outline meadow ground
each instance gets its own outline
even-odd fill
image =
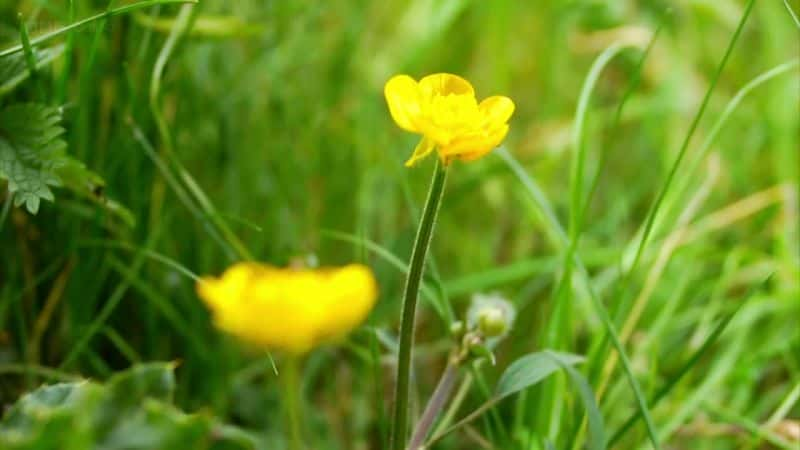
[[[502,146],[476,162],[452,162],[434,233],[417,316],[409,410],[413,429],[457,345],[452,329],[478,293],[502,296],[514,305],[517,320],[489,357],[466,363],[455,373],[454,391],[428,436],[434,449],[797,449],[800,444],[800,18],[800,3],[792,0],[596,0],[550,1],[390,0],[146,2],[0,0],[0,402],[8,411],[0,427],[0,447],[15,449],[290,448],[291,409],[297,410],[305,449],[389,449],[400,317],[407,267],[436,157],[403,167],[419,138],[396,127],[383,96],[384,83],[395,74],[455,73],[470,79],[480,98],[499,93],[517,105]],[[298,364],[298,386],[284,380],[294,371],[287,355],[253,348],[216,329],[196,290],[196,275],[217,275],[242,258],[278,265],[338,266],[358,261],[374,270],[381,294],[366,322],[343,339],[310,352]],[[443,432],[505,389],[514,392],[462,426]],[[538,358],[523,360],[516,391],[501,376],[514,361],[533,352]],[[37,391],[11,409],[20,396],[47,384],[85,378],[95,381]],[[568,354],[556,365],[546,349]]]

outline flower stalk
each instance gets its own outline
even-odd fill
[[[409,445],[409,450],[420,450],[422,447],[426,438],[430,432],[437,417],[447,404],[458,379],[458,373],[462,359],[458,358],[451,358],[421,417],[419,422],[416,426]]]
[[[289,450],[305,450],[302,438],[301,425],[301,406],[302,400],[299,368],[300,364],[299,356],[290,356],[286,361],[284,373],[285,377],[285,411],[290,433]]]
[[[410,384],[411,360],[413,344],[416,308],[421,280],[424,272],[424,267],[445,185],[447,172],[447,167],[441,160],[437,160],[427,199],[423,211],[413,248],[409,266],[409,270],[405,286],[401,318],[400,333],[400,340],[397,364],[396,385],[394,400],[393,425],[390,450],[403,450],[408,430],[408,411]]]

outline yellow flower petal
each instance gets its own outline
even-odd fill
[[[420,160],[424,158],[432,152],[436,146],[435,142],[431,139],[425,136],[423,136],[419,142],[412,155],[405,163],[405,167],[410,167],[417,163]]]
[[[330,297],[331,303],[327,305],[329,312],[322,317],[324,326],[320,326],[315,337],[317,342],[321,342],[341,336],[354,328],[364,320],[374,305],[377,294],[377,285],[371,271],[364,266],[354,264],[336,270],[327,281],[331,290],[335,295]]]
[[[239,263],[230,268],[219,278],[204,278],[197,283],[198,294],[207,304],[218,328],[256,346],[271,350],[278,350],[296,354],[302,354],[323,343],[343,336],[364,320],[372,308],[377,297],[377,286],[370,270],[362,265],[350,265],[342,268],[322,269],[281,269],[254,263]]]
[[[467,80],[452,74],[440,73],[424,77],[417,83],[406,75],[395,76],[386,83],[385,93],[392,117],[404,129],[424,136],[405,165],[409,168],[436,148],[442,161],[447,164],[454,159],[473,160],[485,155],[502,142],[508,131],[507,122],[514,113],[515,105],[510,98],[502,96],[492,96],[478,103],[472,86]]]
[[[449,73],[439,73],[423,77],[419,83],[419,89],[423,96],[429,98],[435,95],[444,96],[451,94],[460,95],[470,95],[474,96],[474,90],[471,84],[463,78]]]
[[[420,94],[418,84],[414,79],[406,75],[398,75],[391,78],[386,84],[384,88],[385,97],[392,117],[399,127],[411,132],[418,132],[415,121],[421,115]]]
[[[479,105],[479,109],[485,116],[490,127],[493,127],[501,124],[505,124],[510,118],[515,110],[515,106],[513,102],[510,98],[503,96],[494,96],[484,99]]]
[[[489,153],[500,144],[505,137],[509,129],[508,124],[504,124],[499,127],[489,132],[472,133],[461,137],[455,141],[450,145],[439,150],[443,160],[447,162],[455,158],[465,161],[473,161]]]

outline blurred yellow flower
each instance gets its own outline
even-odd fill
[[[489,97],[478,103],[473,88],[469,82],[456,75],[442,73],[426,76],[418,82],[406,75],[393,76],[386,84],[384,91],[391,115],[398,126],[406,130],[424,136],[405,166],[411,166],[429,154],[436,148],[443,163],[447,164],[455,158],[470,161],[480,158],[499,145],[505,137],[509,128],[507,123],[514,111],[514,103],[508,97],[500,96]]]
[[[246,262],[236,264],[225,271],[221,278],[203,277],[197,284],[197,292],[209,307],[217,327],[251,344],[270,350],[284,351],[293,354],[303,354],[320,344],[342,337],[362,322],[371,310],[377,298],[377,285],[371,270],[365,266],[352,264],[339,268],[307,269],[281,268]]]

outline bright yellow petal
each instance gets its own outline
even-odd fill
[[[325,288],[329,299],[327,303],[323,321],[316,334],[317,343],[323,342],[343,336],[362,323],[372,309],[377,298],[377,284],[371,270],[364,265],[352,264],[335,271],[325,283]]]
[[[230,268],[219,278],[202,278],[197,285],[198,293],[206,302],[218,328],[250,344],[261,348],[297,354],[306,353],[316,346],[343,336],[361,323],[372,308],[377,297],[377,284],[369,268],[359,265],[350,265],[342,268],[322,269],[281,269],[253,263],[239,263]]]
[[[453,74],[445,73],[440,73],[427,76],[421,79],[419,83],[419,89],[424,98],[429,98],[435,95],[445,96],[449,94],[462,95],[470,95],[474,96],[474,90],[471,84],[465,79]]]
[[[484,99],[479,105],[479,109],[485,116],[489,127],[493,128],[502,124],[505,124],[510,118],[515,110],[515,106],[513,102],[510,98],[503,96],[494,96]]]
[[[259,268],[258,265],[250,263],[237,263],[226,270],[220,278],[208,277],[204,277],[199,280],[196,286],[198,295],[213,309],[224,306],[231,303],[236,303],[247,286],[250,279]]]
[[[507,134],[509,129],[509,125],[503,125],[503,126],[495,130],[483,141],[483,145],[470,152],[466,152],[456,155],[457,158],[463,161],[474,161],[484,156],[489,153],[501,143]]]
[[[405,167],[410,167],[417,163],[420,160],[424,158],[432,152],[436,146],[435,142],[431,139],[425,136],[423,136],[416,147],[412,155],[405,163]]]
[[[489,153],[501,143],[505,137],[509,129],[508,124],[504,124],[486,134],[484,132],[478,133],[474,133],[462,136],[446,147],[440,148],[439,153],[444,161],[449,161],[455,158],[465,161],[473,161]]]
[[[417,128],[414,123],[421,113],[420,96],[419,88],[417,82],[412,78],[406,75],[398,75],[391,78],[386,84],[384,88],[385,97],[392,117],[399,127],[410,132],[418,132]]]

